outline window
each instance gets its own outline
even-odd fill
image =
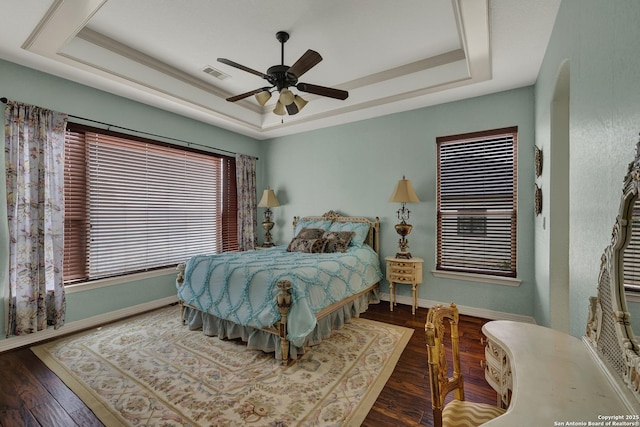
[[[623,259],[624,267],[624,281],[625,291],[640,292],[640,201],[639,197],[632,203],[632,207],[630,226],[630,236],[627,245],[624,249]]]
[[[436,269],[501,276],[516,277],[517,169],[517,127],[437,138],[438,157],[437,162],[437,251]]]
[[[65,138],[65,240],[64,275],[66,284],[126,274],[174,265],[200,253],[216,253],[237,249],[237,214],[235,168],[235,159],[71,124]]]

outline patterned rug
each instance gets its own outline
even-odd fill
[[[240,342],[207,337],[200,331],[191,331],[180,323],[179,306],[174,306],[32,348],[33,352],[68,385],[107,426],[234,426],[242,425],[279,427],[290,426],[358,426],[363,421],[392,372],[414,330],[364,319],[355,319],[288,367],[284,367],[270,354],[248,349]]]

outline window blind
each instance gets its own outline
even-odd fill
[[[63,274],[65,282],[80,280],[86,277],[86,261],[85,250],[87,243],[86,237],[87,223],[85,153],[86,149],[84,133],[67,131],[65,137],[65,165],[64,188],[65,206]]]
[[[437,138],[438,155],[437,168],[437,269],[516,277],[517,174],[516,153],[516,127],[477,133]]]
[[[69,253],[69,270],[65,270],[65,281],[93,279],[119,275],[177,264],[196,254],[237,250],[237,209],[235,185],[235,160],[224,156],[218,156],[101,133],[67,131],[68,156],[78,155],[84,147],[82,167],[73,161],[69,167],[69,182],[78,182],[76,192],[66,203],[70,208],[68,216],[70,242],[65,242],[65,253]],[[73,228],[72,223],[78,217],[78,227]],[[84,259],[73,255],[84,254]],[[85,223],[80,225],[83,214]],[[83,192],[78,188],[84,184]]]
[[[623,258],[624,268],[624,285],[626,291],[640,292],[640,204],[637,198],[633,205],[630,226],[631,236],[624,250]]]

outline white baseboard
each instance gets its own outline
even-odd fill
[[[68,323],[58,329],[49,328],[43,331],[26,335],[7,338],[0,341],[0,353],[21,347],[33,345],[39,342],[51,339],[56,338],[90,328],[98,326],[147,311],[155,309],[178,302],[177,296],[172,296],[106,313],[81,320]]]
[[[98,326],[133,315],[165,306],[177,302],[177,296],[171,296],[165,298],[95,316],[85,319],[68,323],[56,330],[52,328],[37,333],[0,340],[0,353],[17,348],[32,345],[42,341],[56,338],[90,328]],[[529,323],[535,323],[533,317],[501,312],[458,305],[459,310],[461,314],[495,320],[511,320]],[[429,307],[439,304],[448,304],[448,302],[442,302],[423,299],[419,299],[417,304],[421,307]],[[411,305],[412,297],[397,295],[397,302],[402,304]],[[381,300],[389,302],[389,294],[380,293]]]
[[[494,320],[509,320],[536,324],[534,317],[526,316],[478,308],[460,305],[457,305],[460,314],[477,317]],[[448,305],[451,302],[444,302],[422,299],[418,299],[418,306],[421,307],[428,308],[438,304]],[[412,303],[412,296],[397,295],[396,300],[397,303],[405,304],[410,306]],[[387,293],[380,293],[380,299],[384,301],[390,301],[390,295]]]

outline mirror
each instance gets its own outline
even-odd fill
[[[630,280],[629,287],[636,286],[635,279],[640,286],[640,215],[634,216],[635,206],[638,199],[638,187],[640,183],[640,140],[636,147],[636,155],[634,161],[630,163],[625,177],[619,211],[612,233],[611,242],[602,255],[597,297],[590,297],[589,312],[586,334],[586,341],[590,344],[597,354],[609,366],[609,371],[620,379],[640,403],[640,348],[635,338],[631,324],[625,296],[625,276]],[[634,224],[636,228],[634,237]],[[629,271],[624,271],[627,266]]]

